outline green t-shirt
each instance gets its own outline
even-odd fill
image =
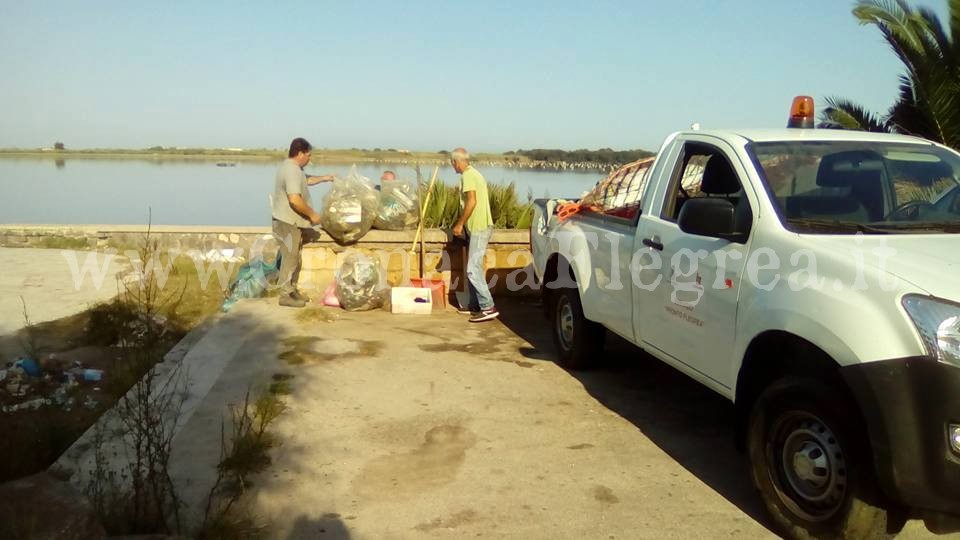
[[[468,231],[473,232],[477,232],[489,229],[493,227],[493,222],[490,208],[487,184],[483,176],[473,166],[468,166],[463,172],[461,176],[461,209],[464,208],[466,201],[466,193],[473,190],[476,194],[476,205],[466,224]]]

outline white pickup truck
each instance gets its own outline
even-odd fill
[[[651,167],[637,171],[642,188],[630,197],[616,197],[617,207],[585,206],[571,216],[557,216],[557,201],[538,200],[531,235],[534,263],[561,363],[576,370],[601,359],[605,331],[613,332],[734,402],[738,420],[738,439],[750,458],[753,480],[773,520],[787,537],[866,538],[896,534],[906,517],[922,517],[933,532],[956,530],[960,507],[960,155],[947,148],[915,137],[820,129],[687,131],[668,136]]]

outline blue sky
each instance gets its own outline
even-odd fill
[[[0,0],[0,147],[46,147],[59,140],[71,147],[201,146],[206,147],[285,147],[293,136],[305,136],[318,147],[402,148],[435,150],[463,145],[472,150],[499,151],[520,148],[656,148],[667,134],[699,121],[704,127],[778,127],[784,125],[791,97],[798,94],[847,97],[883,112],[895,99],[900,66],[874,27],[858,27],[848,1],[712,0],[608,2],[280,2],[272,6],[255,1],[70,2]],[[935,8],[945,22],[946,0],[913,2]]]

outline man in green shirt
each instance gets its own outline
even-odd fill
[[[461,306],[460,313],[471,313],[470,322],[482,322],[495,319],[500,315],[494,304],[485,276],[484,261],[487,245],[492,235],[493,227],[487,184],[483,176],[469,164],[469,154],[464,148],[457,148],[451,154],[451,163],[455,171],[461,175],[461,214],[453,228],[453,234],[460,237],[467,236],[469,240],[467,268],[466,266],[469,295],[469,306]]]

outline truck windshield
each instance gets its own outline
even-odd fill
[[[768,191],[774,199],[785,227],[794,232],[824,234],[855,234],[960,233],[960,155],[932,145],[895,143],[822,141],[799,142],[756,142],[749,146]]]

